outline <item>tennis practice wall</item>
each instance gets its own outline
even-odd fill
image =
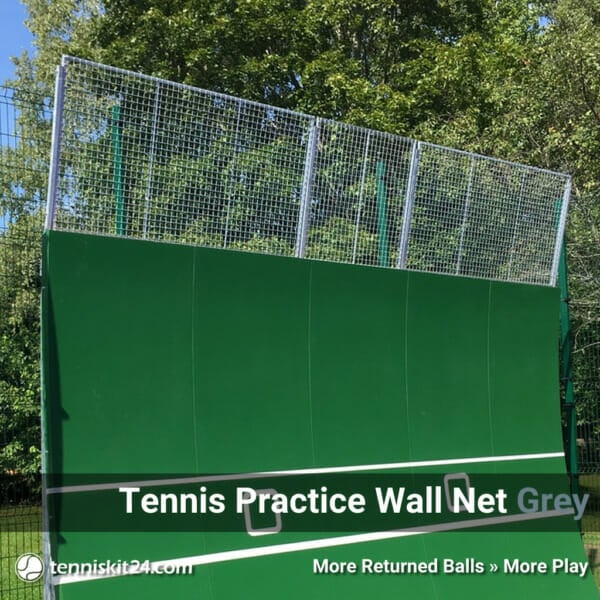
[[[49,474],[216,474],[364,466],[420,462],[432,472],[564,473],[558,396],[557,333],[558,291],[552,288],[143,241],[48,231],[44,238],[43,344],[45,464]],[[48,496],[53,561],[93,561],[101,558],[161,560],[210,556],[205,562],[197,558],[194,576],[127,576],[96,580],[50,579],[48,588],[61,598],[193,598],[388,598],[400,596],[430,598],[538,598],[593,597],[593,579],[566,575],[513,575],[327,576],[313,574],[313,558],[433,561],[436,556],[501,563],[503,558],[541,561],[563,556],[579,562],[586,558],[574,523],[571,531],[487,531],[439,532],[339,545],[304,547],[301,543],[333,537],[330,533],[285,532],[259,538],[243,532],[104,532],[60,531],[69,492],[52,489]],[[233,550],[247,550],[246,555],[224,555]],[[281,546],[273,555],[260,549]]]

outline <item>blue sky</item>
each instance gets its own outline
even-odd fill
[[[19,56],[24,49],[31,50],[32,35],[23,23],[27,15],[25,7],[17,0],[0,0],[0,83],[14,76],[14,65],[10,60],[10,56]]]
[[[24,21],[27,15],[25,8],[18,0],[0,0],[0,84],[4,82],[6,79],[14,77],[14,66],[10,59],[11,56],[19,56],[23,50],[31,50],[32,35],[24,25]],[[6,227],[5,215],[0,215],[0,231]]]

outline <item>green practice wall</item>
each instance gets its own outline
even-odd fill
[[[557,334],[558,294],[556,289],[165,244],[49,231],[44,238],[43,354],[46,465],[50,473],[234,473],[562,451],[558,395]],[[291,598],[565,598],[594,597],[594,580],[563,575],[397,576],[317,576],[312,573],[312,559],[359,560],[364,557],[394,560],[431,560],[437,556],[500,562],[502,558],[586,560],[576,527],[570,532],[474,532],[434,533],[406,538],[228,561],[197,567],[193,576],[137,576],[61,585],[56,591],[58,598]],[[108,558],[161,560],[307,539],[298,532],[253,538],[241,533],[98,533],[64,532],[52,538],[54,560],[81,561]],[[565,473],[562,457],[469,466],[470,470]],[[61,504],[50,504],[50,518],[60,519]]]

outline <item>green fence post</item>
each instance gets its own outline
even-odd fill
[[[389,262],[388,233],[387,235],[387,194],[385,182],[385,163],[382,161],[378,161],[376,167],[377,197],[378,230],[379,240],[379,261],[381,266],[388,266]]]
[[[112,137],[113,159],[113,184],[115,196],[115,211],[116,215],[115,232],[118,235],[126,235],[126,222],[124,192],[122,150],[122,135],[121,110],[119,104],[112,107]]]

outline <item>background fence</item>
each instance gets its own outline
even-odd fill
[[[598,305],[578,303],[578,313],[588,318],[573,326],[573,382],[576,407],[577,429],[577,448],[579,472],[580,491],[591,494],[583,521],[584,540],[597,582],[600,586],[600,313]]]
[[[593,320],[580,324],[574,331],[573,375],[575,394],[577,405],[576,411],[577,417],[577,439],[579,470],[581,474],[597,473],[600,467],[600,312],[598,306],[589,306],[589,313]]]
[[[558,263],[557,240],[561,240],[570,183],[565,175],[450,149],[222,95],[68,57],[59,73],[49,228],[187,243],[328,260],[549,285],[553,285]]]
[[[19,93],[4,85],[0,90],[0,326],[0,598],[8,600],[41,598],[41,583],[22,583],[15,575],[15,561],[24,552],[41,553],[41,524],[39,472],[40,468],[39,333],[40,257],[50,138],[50,112],[47,101],[30,93]]]

